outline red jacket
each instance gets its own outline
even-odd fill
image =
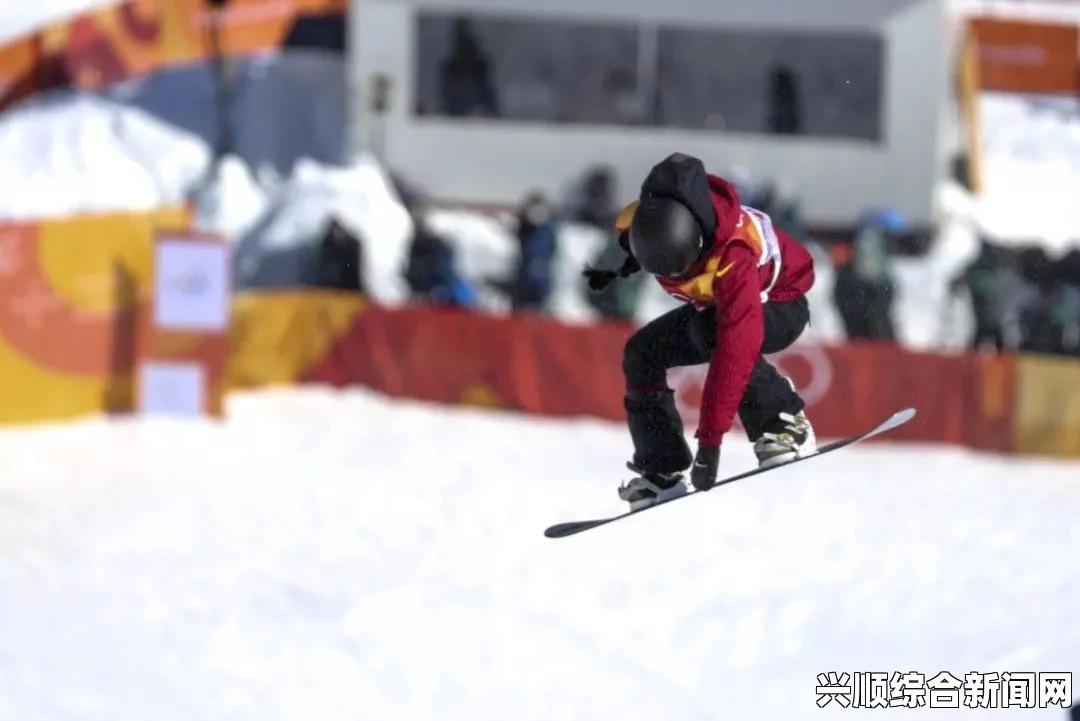
[[[702,446],[718,446],[724,435],[730,430],[751,374],[760,356],[764,337],[763,301],[788,302],[803,296],[814,284],[813,258],[800,243],[772,225],[771,219],[763,212],[742,206],[737,192],[731,184],[716,176],[708,175],[709,196],[716,215],[715,243],[709,253],[696,264],[683,280],[656,279],[666,292],[678,299],[700,307],[717,306],[716,347],[711,357],[704,387],[697,438]]]

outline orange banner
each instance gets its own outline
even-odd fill
[[[68,86],[97,89],[166,67],[208,60],[210,53],[208,27],[210,15],[203,0],[129,0],[43,27],[36,33],[0,48],[0,109],[27,96],[53,87]],[[304,16],[344,17],[348,0],[232,0],[224,14],[220,39],[226,55],[238,56],[281,47]]]
[[[41,78],[46,70],[39,65],[41,54],[37,36],[31,36],[0,46],[0,110],[11,102],[32,95],[41,84]]]
[[[972,35],[977,56],[976,72],[982,90],[1029,94],[1064,94],[1075,95],[1080,89],[1080,66],[1078,62],[1078,45],[1080,30],[1076,25],[1029,22],[1020,20],[997,18],[974,18],[969,21],[969,29]]]

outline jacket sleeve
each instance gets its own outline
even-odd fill
[[[717,446],[732,426],[750,377],[759,358],[764,339],[764,317],[760,296],[761,290],[757,257],[747,245],[732,241],[723,254],[712,286],[716,303],[716,346],[711,356],[704,386],[697,437],[701,446]]]

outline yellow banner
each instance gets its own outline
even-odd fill
[[[364,311],[365,301],[358,295],[344,292],[307,290],[242,294],[233,301],[228,378],[229,389],[248,389],[267,386],[297,383],[313,365],[324,359],[335,343],[347,333],[357,315]]]
[[[1019,360],[1016,418],[1016,449],[1018,453],[1080,458],[1080,364],[1075,360],[1044,357],[1024,357]]]

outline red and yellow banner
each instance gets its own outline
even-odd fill
[[[142,214],[111,214],[0,226],[0,399],[0,423],[21,423],[72,418],[90,413],[131,411],[134,399],[134,368],[139,328],[144,324],[152,269],[152,240],[159,230],[185,231],[190,225],[190,212],[183,207]]]
[[[33,34],[0,47],[0,109],[34,93],[65,85],[95,89],[166,67],[207,60],[211,51],[208,34],[209,10],[203,0],[129,0],[46,26]],[[344,16],[348,0],[231,0],[223,16],[221,43],[227,55],[236,56],[279,48],[301,16]]]
[[[223,368],[223,338],[191,339],[181,335],[154,341],[151,355],[209,363],[214,388],[247,389],[301,383],[367,387],[390,396],[448,404],[499,408],[543,416],[624,419],[621,350],[633,328],[620,324],[569,326],[549,318],[526,316],[504,318],[437,308],[386,309],[345,291],[298,291],[244,294],[234,299],[228,342],[228,369]],[[153,234],[186,225],[185,211],[166,211],[148,216],[103,216],[0,228],[0,388],[0,423],[21,423],[133,409],[134,334],[146,326]],[[1064,359],[983,355],[951,355],[910,352],[888,344],[864,343],[835,346],[802,342],[770,359],[797,383],[821,437],[837,437],[862,431],[899,409],[914,405],[920,415],[890,436],[892,440],[951,444],[999,452],[1080,457],[1080,362]],[[689,431],[695,426],[705,368],[676,369],[669,378]]]
[[[456,405],[479,405],[555,417],[586,416],[618,421],[624,418],[621,349],[632,328],[622,325],[569,326],[543,317],[499,318],[459,311],[427,308],[386,309],[366,303],[353,294],[302,292],[244,295],[235,302],[229,380],[234,389],[300,382],[366,386],[388,395]],[[864,431],[901,407],[916,406],[920,415],[893,435],[894,440],[947,443],[1002,452],[1024,450],[1080,452],[1064,440],[1076,427],[1080,412],[1080,383],[1063,376],[1058,382],[1031,379],[1044,377],[1012,356],[941,355],[906,351],[887,344],[822,345],[803,342],[770,359],[800,387],[819,433],[828,438]],[[1059,441],[1045,435],[1045,422],[1033,431],[1031,402],[1024,398],[1030,387],[1072,398],[1075,405],[1057,405],[1072,421],[1057,423]],[[695,427],[704,367],[674,371],[669,378],[688,428]]]

